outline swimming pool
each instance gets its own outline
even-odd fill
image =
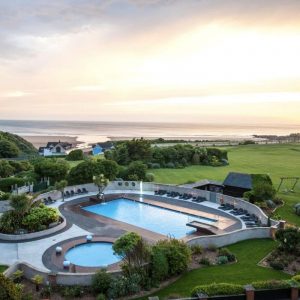
[[[181,238],[196,231],[185,225],[189,222],[195,220],[201,221],[209,224],[213,224],[218,220],[202,217],[198,217],[175,211],[147,204],[142,202],[138,202],[127,199],[120,198],[102,204],[98,204],[82,208],[85,209],[84,210],[120,221],[127,223],[165,235],[169,235],[176,238]]]
[[[88,242],[90,243],[81,244],[74,247],[68,250],[65,255],[65,259],[76,265],[80,266],[89,267],[106,267],[106,266],[120,261],[120,258],[114,254],[112,247],[113,243],[101,242]]]

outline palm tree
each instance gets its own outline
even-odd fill
[[[66,188],[68,184],[67,180],[62,180],[60,181],[55,183],[55,189],[61,192],[62,198],[62,202],[64,202],[64,194],[65,188]]]
[[[108,185],[109,181],[103,174],[99,174],[101,175],[94,176],[93,179],[94,184],[98,187],[98,192],[97,196],[99,199],[104,190],[107,185]]]
[[[33,199],[27,195],[25,194],[21,194],[19,195],[12,195],[10,198],[10,205],[14,210],[17,215],[21,218],[29,211],[32,205],[33,201]]]

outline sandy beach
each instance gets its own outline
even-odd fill
[[[82,143],[82,142],[77,140],[77,137],[71,136],[31,136],[27,135],[29,136],[22,136],[23,138],[33,144],[37,149],[40,147],[47,146],[45,145],[49,142],[58,142],[58,141],[71,143],[75,149],[76,146]]]

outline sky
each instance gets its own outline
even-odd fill
[[[0,0],[0,119],[129,121],[205,123],[268,124],[300,124],[300,0],[290,0],[127,0]]]

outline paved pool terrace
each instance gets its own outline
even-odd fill
[[[52,270],[51,265],[48,264],[51,259],[51,255],[44,255],[50,248],[54,249],[55,245],[59,244],[63,244],[68,240],[76,239],[89,234],[96,235],[100,238],[114,239],[119,237],[127,231],[135,231],[141,235],[150,242],[167,237],[166,236],[129,224],[101,216],[93,214],[82,209],[83,207],[96,204],[89,198],[95,195],[95,191],[85,195],[79,195],[65,199],[65,203],[59,200],[49,206],[58,208],[61,214],[66,218],[68,225],[64,230],[52,235],[37,240],[18,242],[10,242],[0,241],[0,247],[1,251],[0,258],[0,264],[10,265],[18,261],[26,262],[38,269],[44,271]],[[195,203],[191,201],[177,199],[154,195],[154,192],[147,192],[143,194],[143,202],[164,208],[183,212],[194,215],[198,215],[214,219],[218,216],[218,225],[220,225],[220,233],[230,232],[245,227],[239,219],[223,211],[217,209],[218,204],[207,201],[200,203]],[[121,193],[116,192],[105,195],[106,201],[124,197],[132,200],[139,201],[142,196],[136,193]],[[184,241],[200,235],[196,233],[183,238]]]

